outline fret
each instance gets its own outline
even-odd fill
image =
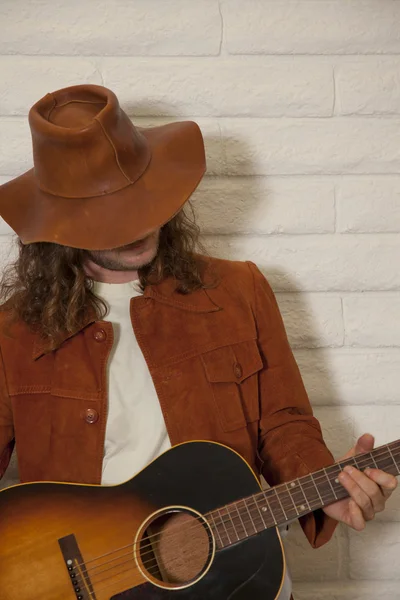
[[[311,508],[306,495],[304,492],[304,490],[301,483],[301,479],[298,479],[299,486],[302,492],[304,499],[307,504],[308,509],[311,510]]]
[[[289,520],[281,502],[279,495],[275,486],[274,488],[272,488],[275,492],[277,498],[279,502],[282,512],[285,517],[286,520]]]
[[[327,505],[332,502],[348,497],[348,491],[340,484],[339,475],[346,465],[350,465],[362,470],[371,465],[391,473],[399,474],[400,446],[400,439],[389,446],[383,446],[371,452],[347,459],[309,474],[291,482],[282,484],[243,499],[215,510],[208,514],[210,525],[215,535],[217,547],[223,548],[255,534],[269,527],[277,526]],[[233,534],[238,538],[233,540]]]
[[[381,452],[378,454],[375,453],[376,462],[378,466],[379,469],[386,471],[391,472],[396,464],[396,463],[394,459],[391,455],[388,448],[386,448],[384,453]]]
[[[291,500],[297,515],[298,516],[300,516],[300,514],[294,501],[292,495],[290,488],[289,490],[288,484],[286,484],[286,488]]]
[[[232,524],[233,530],[237,538],[237,540],[238,542],[241,538],[239,536],[234,523],[231,513],[228,506],[226,507],[225,508],[225,514],[227,514]]]
[[[238,503],[235,503],[234,505],[238,514],[244,534],[244,537],[248,537],[248,534],[245,526],[241,515],[238,507]]]
[[[254,522],[253,518],[247,505],[246,499],[244,499],[243,502],[245,508],[250,518],[250,523],[254,530],[254,534],[255,533],[259,532],[255,525]],[[250,531],[250,535],[254,535],[251,533]]]
[[[326,468],[325,469],[328,475],[329,482],[333,490],[335,500],[339,500],[347,497],[349,495],[345,489],[341,484],[338,478],[338,476],[343,469],[341,468],[347,464],[351,464],[348,462],[340,464],[338,463]],[[328,502],[324,503],[327,504]]]
[[[220,545],[223,549],[224,545],[224,543],[223,542],[217,526],[216,525],[212,512],[211,512],[207,514],[209,515],[208,516],[211,521],[212,528],[216,533],[219,538]]]
[[[268,500],[267,493],[265,492],[263,492],[263,495],[267,505],[269,512],[270,513],[273,520],[275,526],[277,525],[277,521],[275,517],[274,513],[271,508],[271,506]]]
[[[256,496],[253,496],[253,500],[257,508],[261,518],[262,522],[264,526],[264,528],[267,528],[267,525],[264,518],[262,511],[259,506]]]
[[[372,468],[379,468],[375,460],[374,455],[371,451],[370,453],[366,453],[358,456],[358,460],[354,459],[354,461],[356,465],[359,470],[364,470],[367,468],[371,468],[371,464],[372,464]]]
[[[393,461],[395,467],[397,472],[398,472],[399,469],[396,461],[394,458],[394,457],[389,446],[387,446],[387,448]]]
[[[321,500],[321,505],[325,504],[324,503],[320,494],[317,484],[315,482],[313,475],[313,473],[311,473],[310,475],[313,483],[317,492],[320,502]]]
[[[377,464],[373,455],[373,453],[370,453],[370,455],[371,459],[374,464],[375,468],[378,468]]]
[[[232,542],[228,532],[224,521],[221,515],[219,508],[216,512],[217,512],[219,517],[220,517],[221,523],[222,524],[226,534],[229,544],[232,544]]]
[[[308,506],[310,511],[314,510],[321,507],[321,497],[316,487],[316,485],[310,473],[309,475],[302,477],[302,487],[306,497]]]
[[[329,484],[333,494],[336,500],[338,500],[337,496],[330,479],[325,468],[322,469]]]

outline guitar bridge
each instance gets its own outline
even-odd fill
[[[75,535],[71,534],[58,540],[59,545],[63,556],[65,565],[77,600],[96,600],[96,598],[93,587],[75,537]]]

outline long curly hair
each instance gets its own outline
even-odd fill
[[[83,266],[88,253],[83,250],[47,242],[40,242],[24,245],[18,240],[19,253],[16,261],[7,267],[0,281],[0,301],[3,310],[9,311],[12,321],[22,321],[55,346],[61,335],[78,331],[89,315],[95,314],[98,321],[107,315],[107,305],[93,292],[93,280],[86,275]],[[204,263],[203,257],[196,252],[207,253],[199,240],[200,231],[196,222],[192,206],[187,203],[191,213],[189,217],[187,208],[183,209],[161,228],[157,255],[151,264],[139,270],[138,275],[142,289],[151,284],[155,284],[170,276],[177,280],[177,291],[182,294],[187,294],[197,289],[210,287],[203,282],[202,274]]]

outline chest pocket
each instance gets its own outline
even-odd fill
[[[260,418],[259,396],[258,389],[258,373],[263,367],[263,362],[256,341],[252,340],[219,348],[202,355],[203,364],[223,430],[229,432],[245,427],[249,423],[256,421]]]

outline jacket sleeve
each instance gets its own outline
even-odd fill
[[[8,466],[14,446],[14,432],[12,412],[10,399],[8,393],[5,377],[3,361],[0,351],[0,479],[2,478]]]
[[[267,481],[272,486],[297,478],[335,462],[324,441],[319,423],[314,416],[300,373],[289,344],[280,312],[274,295],[267,281],[255,264],[248,262],[254,280],[254,307],[258,331],[259,345],[265,367],[260,373],[260,401],[261,409],[258,453],[263,462],[262,473]],[[337,524],[320,509],[298,520],[312,547],[319,547],[331,538]]]

